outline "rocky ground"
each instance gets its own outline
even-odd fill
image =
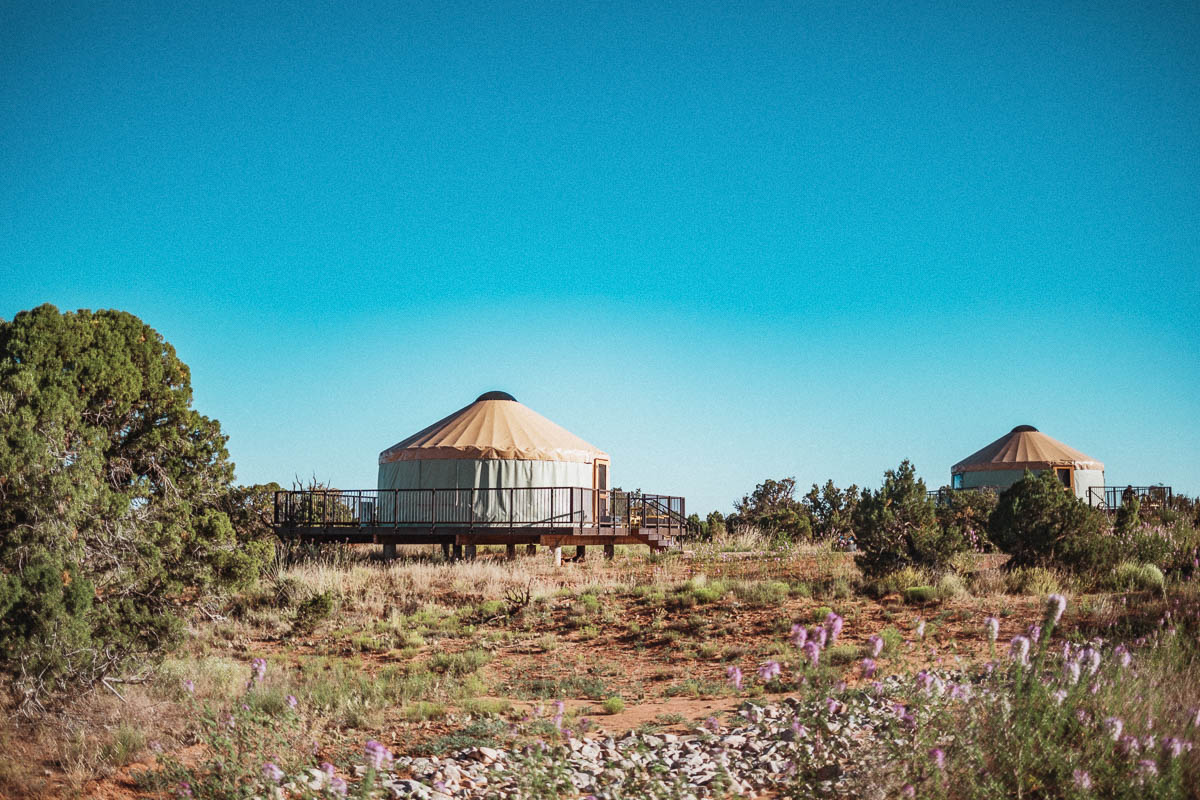
[[[896,714],[887,695],[899,688],[900,678],[893,676],[869,690],[841,692],[818,701],[803,702],[791,697],[769,705],[745,703],[737,710],[735,725],[722,725],[713,717],[689,734],[654,734],[632,731],[617,739],[603,734],[579,736],[565,730],[559,743],[538,742],[519,751],[474,746],[442,757],[399,757],[381,779],[394,797],[445,800],[453,798],[518,798],[536,781],[553,781],[561,791],[607,800],[630,797],[704,798],[729,794],[755,797],[790,785],[809,795],[834,796],[845,794],[877,758],[873,746],[878,735],[897,729]]]

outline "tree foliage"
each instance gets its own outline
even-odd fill
[[[197,593],[250,579],[263,547],[240,547],[225,506],[233,471],[219,423],[193,410],[189,371],[163,337],[132,314],[116,311],[62,313],[48,304],[0,323],[0,669],[12,676],[20,701],[37,703],[47,692],[70,683],[90,684],[150,653],[158,653],[177,636],[181,626],[176,608]]]
[[[1011,555],[1009,563],[1012,567],[1029,566],[1059,566],[1078,572],[1106,569],[1114,563],[1116,540],[1105,534],[1105,522],[1100,513],[1083,503],[1064,487],[1051,469],[1036,475],[1027,470],[1022,478],[1002,493],[989,521],[989,537],[1000,550]]]
[[[838,489],[832,480],[827,480],[823,487],[814,484],[803,500],[811,520],[813,538],[820,541],[830,541],[849,545],[853,538],[853,515],[859,499],[859,488],[852,483],[847,489]]]
[[[956,529],[963,539],[968,548],[978,551],[983,551],[991,548],[987,533],[990,517],[998,502],[998,494],[994,489],[984,488],[955,490],[948,486],[939,489],[936,513],[939,525],[945,530]]]
[[[955,529],[943,529],[937,522],[934,507],[923,480],[917,478],[912,464],[906,459],[894,470],[887,470],[882,488],[874,491],[864,489],[853,515],[854,532],[859,551],[855,561],[866,576],[876,577],[907,567],[927,568],[938,571],[945,569],[953,555],[964,548],[960,532]]]
[[[793,541],[805,541],[811,539],[812,533],[811,521],[805,507],[795,497],[795,478],[788,477],[780,480],[768,479],[757,485],[754,491],[735,504],[735,513],[726,520],[727,525],[732,528],[743,526],[755,527],[768,536],[784,538]]]

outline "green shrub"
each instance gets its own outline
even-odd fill
[[[888,627],[881,631],[879,635],[884,641],[883,655],[893,655],[899,652],[900,646],[903,644],[904,638],[903,634],[895,627]]]
[[[925,570],[910,566],[906,566],[878,577],[867,584],[868,593],[876,597],[881,597],[891,594],[902,594],[910,587],[930,584],[932,576]]]
[[[733,591],[738,598],[752,605],[764,607],[776,606],[781,604],[789,597],[790,588],[787,583],[780,581],[745,581],[734,584]]]
[[[432,672],[458,676],[465,675],[476,672],[479,668],[490,662],[492,657],[489,653],[481,650],[468,650],[457,653],[437,653],[430,659],[429,668]]]
[[[1151,564],[1143,564],[1127,561],[1120,564],[1114,569],[1107,582],[1112,589],[1119,591],[1139,591],[1162,592],[1165,587],[1165,579],[1163,573],[1155,566]]]
[[[859,655],[859,649],[857,646],[848,644],[839,644],[826,649],[823,657],[831,664],[836,665],[843,665],[855,661]]]
[[[937,584],[937,592],[939,599],[945,600],[963,597],[968,595],[967,589],[963,581],[958,575],[951,573],[947,573],[940,578]]]
[[[330,616],[334,607],[334,598],[330,592],[323,592],[315,594],[298,605],[296,612],[295,621],[295,628],[301,632],[311,632],[321,622]]]
[[[878,577],[908,566],[924,568],[939,572],[946,569],[952,557],[965,548],[961,532],[956,528],[944,529],[937,524],[934,505],[929,498],[924,482],[916,477],[912,464],[906,458],[896,470],[886,471],[883,487],[873,492],[864,489],[853,516],[855,537],[859,551],[854,558],[861,571],[869,577]]]
[[[1058,576],[1051,570],[1041,567],[1020,567],[1009,571],[1006,580],[1006,589],[1009,593],[1025,595],[1046,595],[1060,592],[1060,582]]]
[[[447,710],[445,706],[441,704],[424,701],[418,701],[405,706],[403,713],[406,720],[413,721],[438,720],[445,718],[447,714]]]
[[[625,704],[622,698],[618,696],[613,696],[603,700],[602,707],[606,714],[613,715],[623,712],[625,708]]]
[[[1098,574],[1106,572],[1115,564],[1119,549],[1117,540],[1105,531],[1106,523],[1101,513],[1083,503],[1065,488],[1051,469],[1035,475],[1027,470],[1024,476],[1003,493],[989,523],[989,536],[997,547],[1011,556],[1009,567],[1038,566],[1058,566],[1073,572]]]
[[[927,603],[936,601],[939,597],[936,587],[926,585],[908,587],[904,592],[904,598],[907,603]]]

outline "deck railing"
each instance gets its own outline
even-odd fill
[[[1156,486],[1113,486],[1089,487],[1087,500],[1088,504],[1103,510],[1115,510],[1130,499],[1136,498],[1141,506],[1157,508],[1169,507],[1173,499],[1172,487],[1160,485]]]
[[[334,489],[283,491],[275,492],[274,526],[283,530],[298,528],[383,528],[406,529],[418,528],[517,529],[568,529],[591,530],[636,527],[644,529],[683,529],[686,525],[685,500],[680,497],[572,487],[513,487],[505,488],[448,489],[338,490]]]

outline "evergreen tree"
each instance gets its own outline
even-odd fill
[[[922,480],[916,477],[913,465],[906,458],[897,469],[886,471],[884,485],[876,492],[864,489],[853,515],[854,531],[859,552],[856,556],[857,565],[868,577],[876,577],[910,566],[940,571],[946,568],[952,556],[963,549],[962,535],[955,529],[943,530],[937,523],[934,505]]]
[[[12,677],[19,701],[36,704],[49,692],[70,684],[90,684],[146,655],[159,653],[180,634],[179,605],[201,592],[250,579],[264,555],[264,544],[240,548],[228,515],[222,509],[233,473],[219,424],[193,410],[189,371],[162,336],[131,314],[117,311],[62,313],[48,304],[0,323],[0,669]]]
[[[1086,571],[1106,568],[1116,559],[1115,540],[1103,532],[1104,522],[1100,514],[1076,498],[1059,480],[1052,469],[1036,475],[1027,470],[1022,478],[1002,493],[988,523],[989,537],[994,545],[1011,556],[1009,566],[1060,566],[1076,571]]]

